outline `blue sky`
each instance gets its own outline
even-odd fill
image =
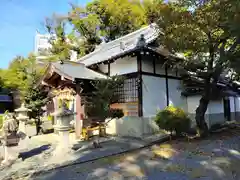
[[[85,4],[91,0],[0,0],[0,62],[0,68],[7,68],[9,63],[15,56],[20,55],[27,56],[34,48],[34,39],[36,30],[44,31],[43,23],[45,18],[50,16],[54,13],[59,14],[63,14],[67,13],[70,7],[68,3],[77,3],[83,5],[87,5]]]

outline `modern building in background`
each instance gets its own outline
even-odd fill
[[[49,52],[50,47],[51,49],[51,45],[49,41],[52,39],[50,38],[54,38],[54,35],[48,34],[41,34],[38,32],[36,32],[35,39],[35,45],[34,50],[36,54],[41,56],[42,55],[47,55]]]
[[[49,34],[40,34],[37,30],[35,37],[35,44],[34,51],[37,56],[37,58],[40,64],[46,59],[50,56],[50,50],[52,46],[51,45],[50,41],[55,39],[56,37],[55,35]],[[75,61],[77,58],[77,53],[75,51],[71,51],[71,55],[70,59],[71,61]]]
[[[50,41],[52,37],[52,35],[50,34],[41,34],[37,31],[36,30],[35,41],[34,50],[35,54],[37,57],[38,64],[43,66],[45,65],[44,60],[45,60],[49,57],[50,53],[50,50],[51,46]]]

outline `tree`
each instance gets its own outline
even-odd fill
[[[7,69],[1,71],[3,87],[7,88],[11,90],[16,90],[20,92],[22,102],[26,102],[26,106],[32,110],[31,114],[30,112],[30,117],[35,119],[37,129],[37,133],[39,132],[40,122],[40,116],[41,116],[43,112],[41,108],[46,105],[46,104],[48,100],[47,92],[43,90],[36,87],[36,83],[38,82],[40,78],[43,74],[43,72],[42,68],[37,65],[36,58],[34,55],[31,54],[26,58],[19,56],[18,56],[12,61]]]
[[[121,88],[124,84],[124,77],[116,76],[112,77],[108,79],[104,79],[96,80],[92,82],[93,88],[94,86],[93,96],[88,98],[87,102],[90,102],[90,104],[87,104],[86,109],[87,115],[93,117],[97,118],[101,120],[104,120],[109,117],[114,118],[116,115],[116,117],[123,116],[121,111],[120,113],[119,110],[115,111],[115,112],[111,110],[110,105],[118,101],[119,96],[115,93],[117,88]]]
[[[3,72],[0,68],[0,92],[1,90],[5,85],[4,86],[4,81],[2,77],[3,77],[2,73],[3,75]]]
[[[63,60],[70,59],[72,46],[68,41],[67,35],[65,31],[66,31],[66,25],[67,21],[66,17],[56,16],[58,15],[54,15],[50,18],[46,18],[45,22],[45,26],[48,32],[51,36],[49,43],[51,44],[51,48],[49,50],[50,52],[49,56],[50,56],[48,60],[50,61]]]
[[[84,42],[81,47],[85,50],[82,54],[87,54],[93,51],[102,41],[108,42],[134,31],[146,24],[146,17],[143,9],[139,1],[117,0],[118,1],[112,0],[95,0],[87,5],[85,9],[72,4],[72,8],[69,14],[69,22],[73,25],[73,29],[83,38]]]
[[[132,32],[140,28],[145,25],[146,25],[146,17],[145,15],[143,6],[142,6],[140,1],[118,0],[102,0],[98,1],[92,1],[94,2],[88,4],[86,8],[87,12],[89,16],[94,15],[95,15],[99,22],[99,27],[100,33],[104,38],[106,42],[111,41],[122,36]]]
[[[89,53],[95,50],[95,47],[101,43],[101,39],[98,32],[98,28],[100,24],[100,23],[96,15],[94,14],[87,14],[89,13],[85,10],[87,9],[82,8],[72,5],[72,9],[69,13],[68,18],[69,22],[73,25],[73,30],[77,36],[74,37],[78,38],[81,38],[82,40],[81,47],[80,47],[76,49],[78,53],[79,54],[84,55]]]
[[[173,3],[166,3],[162,1],[156,0],[151,3],[146,4],[148,10],[146,11],[149,21],[158,23],[157,24],[163,31],[165,35],[158,40],[169,49],[173,53],[183,53],[186,59],[180,62],[180,63],[184,70],[194,72],[196,77],[199,77],[203,79],[203,86],[201,98],[198,106],[196,110],[196,117],[195,117],[197,125],[200,130],[201,135],[206,135],[208,130],[204,116],[217,84],[223,73],[227,74],[231,70],[230,66],[234,63],[239,63],[240,25],[240,2],[232,0],[223,0],[219,1],[215,0],[183,0]]]
[[[23,95],[24,95],[23,100],[25,101],[26,105],[27,108],[31,109],[31,112],[29,114],[31,119],[32,117],[35,121],[36,126],[36,130],[37,134],[39,134],[41,127],[40,129],[41,122],[40,117],[43,115],[44,111],[42,108],[46,105],[49,100],[48,91],[45,90],[37,85],[40,79],[43,74],[43,70],[41,68],[37,68],[36,62],[36,58],[33,56],[31,56],[27,59],[31,61],[32,61],[31,67],[30,65],[28,69],[27,80],[27,87],[24,92]]]
[[[71,3],[71,9],[66,16],[62,16],[54,15],[50,18],[47,18],[45,22],[45,26],[48,32],[53,35],[54,38],[50,41],[52,48],[50,48],[50,56],[49,61],[63,59],[70,59],[71,51],[76,51],[79,57],[83,56],[95,50],[96,47],[103,41],[108,42],[134,31],[145,25],[146,25],[146,18],[143,7],[139,1],[135,0],[131,1],[125,0],[99,0],[94,0],[92,3],[88,3],[86,7],[82,8]],[[73,30],[68,33],[66,31],[66,25],[70,24]]]
[[[19,56],[17,56],[17,57],[13,59],[9,65],[8,69],[2,70],[2,79],[4,83],[4,86],[9,89],[14,90],[18,89],[21,93],[26,89],[27,83],[27,67],[29,63],[28,60],[23,57]]]
[[[42,108],[43,107],[46,105],[49,100],[48,93],[48,92],[43,89],[42,89],[38,87],[34,87],[35,83],[33,83],[31,87],[30,86],[24,98],[26,103],[26,107],[30,109],[31,109],[30,116],[31,119],[32,117],[35,121],[36,126],[36,130],[37,134],[39,134],[41,127],[41,121],[40,117],[43,115],[44,111]]]

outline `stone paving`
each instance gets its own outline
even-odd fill
[[[35,172],[44,170],[73,162],[80,163],[86,160],[90,160],[95,157],[99,157],[131,148],[140,147],[147,142],[138,140],[118,138],[113,138],[109,141],[102,143],[103,147],[99,149],[87,149],[87,145],[77,151],[65,152],[61,152],[60,156],[54,156],[57,143],[57,139],[53,134],[33,137],[28,144],[28,151],[25,150],[21,155],[24,161],[20,158],[10,167],[5,167],[0,170],[0,180],[7,180],[29,179],[36,180],[54,180],[81,179],[85,180],[103,179],[105,180],[110,179],[119,180],[124,179],[173,180],[189,180],[193,179],[208,180],[222,179],[231,180],[240,180],[240,152],[240,128],[238,133],[230,136],[216,135],[207,140],[195,141],[188,143],[184,140],[176,141],[172,141],[168,143],[155,145],[133,152],[101,159],[94,161],[53,170],[48,172],[43,172],[39,174],[35,174]]]
[[[154,180],[240,180],[240,132],[236,135],[230,136],[225,138],[225,137],[218,135],[211,139],[194,142],[171,141],[170,143],[155,145],[150,148],[146,148],[134,153],[130,153],[123,155],[111,157],[92,162],[71,166],[34,176],[29,179],[36,180],[64,180],[68,179],[91,180],[105,180],[112,179],[117,180],[128,179],[133,180],[137,179]]]
[[[55,168],[62,165],[70,164],[74,162],[79,163],[101,157],[110,155],[128,150],[137,148],[142,147],[146,144],[157,139],[162,136],[161,134],[155,135],[153,139],[153,137],[146,139],[146,143],[144,140],[140,140],[125,138],[112,137],[101,139],[99,141],[105,141],[101,143],[102,147],[103,148],[95,149],[92,148],[92,142],[79,143],[83,147],[76,151],[69,149],[65,152],[61,149],[58,149],[58,136],[54,134],[47,134],[49,135],[34,136],[26,142],[20,142],[20,146],[16,147],[16,151],[20,152],[20,156],[11,166],[7,167],[0,167],[0,180],[9,179],[21,179],[26,176],[26,177],[38,171],[44,171],[48,169]],[[0,154],[3,149],[3,147],[2,150],[0,148]]]

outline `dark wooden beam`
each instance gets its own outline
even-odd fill
[[[166,84],[166,96],[167,102],[167,106],[169,106],[169,87],[168,74],[168,68],[169,67],[165,66],[165,70],[166,78],[165,76]]]
[[[108,76],[110,76],[110,62],[108,62]]]
[[[142,75],[152,76],[155,77],[159,77],[166,78],[167,76],[168,79],[172,79],[181,80],[181,78],[179,77],[172,76],[170,75],[156,74],[148,72],[142,72]]]
[[[154,56],[152,56],[153,60],[153,74],[156,74],[156,57]]]
[[[139,80],[138,87],[138,116],[141,117],[143,116],[143,99],[142,95],[143,97],[142,88],[142,57],[141,52],[138,52],[137,55],[137,62],[138,76]]]

